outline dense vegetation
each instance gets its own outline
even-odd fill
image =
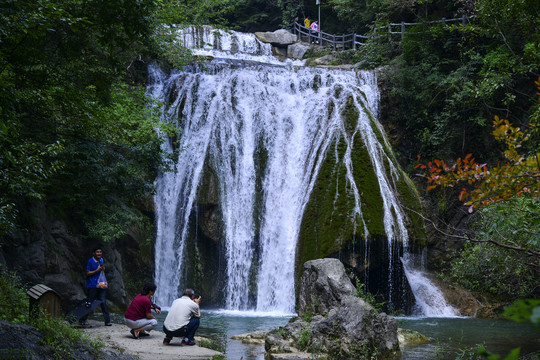
[[[147,105],[148,101],[142,87],[134,81],[135,59],[157,48],[153,35],[153,2],[135,1],[12,1],[0,1],[0,113],[2,118],[0,133],[0,233],[10,230],[17,224],[17,214],[23,212],[37,202],[46,201],[51,211],[69,218],[89,236],[106,240],[123,234],[128,225],[137,223],[141,218],[132,206],[150,193],[150,186],[160,163],[160,140],[155,131],[157,117]]]

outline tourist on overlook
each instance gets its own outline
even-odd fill
[[[106,293],[107,287],[106,282],[98,281],[101,275],[104,280],[104,274],[105,268],[104,261],[102,257],[103,252],[101,246],[96,246],[92,251],[93,256],[87,261],[86,270],[87,303],[90,304],[95,300],[101,300],[100,306],[104,317],[105,326],[111,326],[109,311],[106,302]],[[79,322],[82,327],[89,327],[89,325],[86,321],[89,314],[87,314],[80,319]]]
[[[195,345],[194,339],[195,333],[199,326],[201,316],[200,309],[201,295],[196,298],[194,290],[188,288],[184,290],[182,297],[174,300],[164,322],[163,329],[166,335],[163,341],[163,344],[168,345],[173,337],[183,337],[182,345]]]
[[[155,328],[158,323],[154,315],[152,315],[151,310],[154,309],[157,314],[160,315],[161,311],[159,307],[151,302],[151,299],[154,294],[157,287],[152,283],[146,283],[143,287],[142,292],[135,297],[129,305],[125,313],[124,322],[131,330],[130,331],[134,339],[138,339],[142,336],[150,336],[149,332]]]
[[[307,16],[304,21],[304,26],[308,29],[310,29],[311,24],[311,20],[309,16]]]
[[[318,36],[319,28],[318,20],[315,20],[311,25],[311,33],[314,37],[312,42],[319,44],[317,43],[319,43],[318,39],[319,35]]]

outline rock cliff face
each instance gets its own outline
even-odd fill
[[[270,354],[277,353],[294,353],[302,351],[311,352],[309,358],[317,358],[320,353],[335,359],[359,359],[368,358],[387,359],[400,358],[399,345],[397,335],[397,325],[396,320],[384,313],[377,313],[373,307],[357,296],[355,288],[347,277],[343,264],[338,259],[320,259],[306,262],[304,266],[304,272],[300,282],[298,308],[299,318],[293,320],[284,327],[268,333],[265,340],[265,348]]]
[[[58,293],[62,300],[62,308],[65,313],[86,295],[86,278],[85,273],[86,263],[92,254],[92,248],[99,243],[83,239],[82,235],[75,235],[75,231],[63,220],[55,219],[48,214],[45,206],[33,207],[25,217],[31,219],[32,223],[27,226],[30,230],[23,231],[18,230],[2,239],[0,251],[0,263],[11,271],[15,271],[29,287],[39,283],[47,285]],[[132,295],[138,291],[141,283],[152,279],[150,260],[142,256],[141,241],[135,234],[113,242],[100,244],[103,248],[103,256],[106,268],[106,274],[109,285],[107,296],[110,311],[119,312],[125,311]],[[126,283],[131,284],[127,286],[128,292],[126,292]]]

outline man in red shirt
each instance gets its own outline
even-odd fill
[[[161,313],[160,308],[151,303],[150,299],[154,294],[157,287],[152,283],[146,283],[143,287],[142,292],[135,297],[129,305],[125,313],[124,322],[131,330],[130,331],[134,339],[139,339],[140,336],[149,336],[149,332],[156,327],[158,322],[155,317],[151,312],[152,308],[153,308],[159,316]]]

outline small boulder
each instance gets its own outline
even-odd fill
[[[411,345],[416,345],[430,342],[431,340],[427,337],[416,331],[406,329],[398,328],[398,339],[400,346]]]
[[[292,44],[287,47],[287,56],[288,58],[297,59],[303,59],[303,58],[310,47],[307,45],[306,45],[299,42]]]

